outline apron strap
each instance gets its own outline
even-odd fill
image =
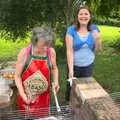
[[[49,48],[47,48],[47,51],[48,61],[51,69],[52,67],[52,61],[51,59],[52,55],[51,57],[52,52],[51,54],[51,49]]]
[[[26,49],[26,58],[25,63],[26,63],[31,53],[32,47],[31,43]]]

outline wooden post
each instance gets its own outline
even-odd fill
[[[73,80],[73,82],[71,94],[71,104],[74,112],[73,113],[73,120],[120,120],[120,110],[117,106],[115,102],[110,96],[100,85],[94,78],[80,78],[82,79]]]

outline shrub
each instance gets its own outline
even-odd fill
[[[115,48],[116,50],[120,50],[120,37],[118,38],[112,42],[111,42],[109,46]]]

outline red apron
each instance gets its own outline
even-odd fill
[[[50,98],[50,66],[48,62],[48,55],[44,56],[34,56],[30,55],[27,61],[22,74],[22,81],[24,89],[26,89],[24,83],[27,82],[27,78],[33,74],[37,71],[39,71],[45,79],[48,84],[48,86],[47,90],[43,93],[39,95],[36,96],[36,98],[34,98],[34,102],[30,103],[30,105],[28,106],[26,105],[21,97],[22,96],[18,96],[17,102],[18,106],[19,109],[28,112],[33,115],[36,116],[47,116],[49,114]],[[30,84],[33,85],[34,88],[34,85],[32,83]],[[39,87],[39,85],[36,86]]]

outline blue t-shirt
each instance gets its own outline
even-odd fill
[[[73,44],[74,56],[74,65],[82,67],[85,66],[87,66],[93,63],[95,58],[94,50],[95,44],[94,39],[92,33],[93,31],[100,32],[96,25],[94,24],[93,23],[90,27],[91,31],[85,36],[80,35],[80,33],[78,33],[75,27],[76,26],[72,26],[68,27],[67,32],[67,34],[71,36],[73,40]]]

